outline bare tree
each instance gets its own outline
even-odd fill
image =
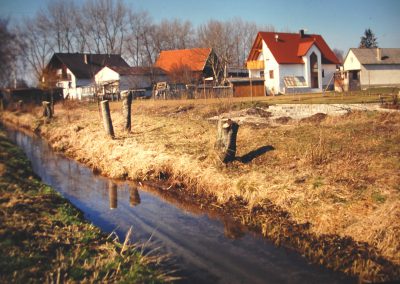
[[[157,54],[164,50],[185,49],[191,46],[193,39],[193,30],[191,22],[187,21],[182,21],[178,19],[172,20],[162,20],[161,23],[155,26],[155,30],[153,34],[153,40]]]
[[[48,3],[47,8],[43,12],[39,12],[39,17],[41,18],[42,24],[48,31],[51,38],[55,41],[54,46],[55,52],[72,52],[74,49],[74,45],[73,40],[75,27],[74,16],[77,10],[74,4],[74,2],[70,1],[55,0]]]
[[[39,81],[42,75],[44,69],[53,52],[54,48],[54,44],[53,42],[47,26],[46,25],[46,21],[39,13],[35,18],[31,19],[26,19],[19,28],[19,35],[23,43],[24,47],[22,51],[25,59],[28,65],[29,69],[33,74],[33,79]]]
[[[128,9],[125,5],[122,0],[115,1],[109,0],[87,0],[83,9],[89,22],[86,27],[91,39],[95,46],[95,51],[98,53],[108,53],[106,54],[116,53],[121,54],[125,33],[125,28],[127,23]]]
[[[0,75],[0,87],[6,87],[14,85],[15,87],[17,80],[18,65],[17,59],[20,54],[21,48],[21,44],[17,36],[14,32],[10,30],[8,26],[9,22],[7,19],[0,19]]]
[[[127,56],[127,58],[131,58],[131,63],[136,66],[151,66],[154,61],[155,53],[153,41],[154,26],[151,19],[148,14],[149,13],[143,12],[135,13],[130,11],[128,19],[128,23],[126,31],[126,39],[124,43],[124,50]]]
[[[344,59],[344,54],[343,50],[335,48],[334,47],[333,52],[336,56],[340,63],[343,63]]]

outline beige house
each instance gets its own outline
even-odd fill
[[[344,81],[345,89],[349,90],[366,89],[370,87],[379,87],[400,86],[400,48],[353,48],[349,50],[343,65],[343,72],[342,76]]]

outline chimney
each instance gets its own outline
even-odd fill
[[[376,52],[377,60],[380,61],[381,61],[382,57],[382,53],[381,48],[376,48]]]
[[[300,38],[304,38],[305,32],[304,34],[304,29],[300,29],[299,32]]]
[[[88,64],[87,55],[88,54],[84,54],[84,63],[87,64]]]
[[[275,41],[278,42],[279,40],[279,35],[277,34],[275,34]]]

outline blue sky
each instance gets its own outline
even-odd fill
[[[184,20],[189,20],[196,26],[205,22],[210,19],[225,20],[237,17],[263,25],[272,25],[278,30],[288,30],[297,31],[302,28],[306,28],[309,33],[321,34],[332,48],[338,48],[346,52],[351,47],[357,47],[365,28],[371,28],[377,37],[379,47],[400,47],[400,0],[302,0],[294,1],[286,0],[274,1],[260,0],[256,1],[236,0],[130,0],[123,0],[135,10],[147,11],[155,21],[178,18]],[[15,22],[19,19],[31,16],[37,11],[44,8],[49,0],[0,0],[0,16],[5,17],[10,16]]]

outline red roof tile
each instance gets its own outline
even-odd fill
[[[195,49],[171,50],[165,51],[161,51],[160,55],[155,64],[158,67],[168,72],[172,71],[183,66],[190,69],[192,71],[203,71],[206,65],[208,59],[211,52],[211,48],[193,48]]]
[[[322,63],[327,64],[340,64],[340,62],[321,36],[312,34],[305,34],[302,38],[299,33],[287,33],[265,32],[259,32],[249,55],[248,60],[257,60],[258,55],[259,55],[262,42],[261,39],[265,42],[279,64],[304,64],[302,57],[306,54],[313,44],[319,49],[322,55]]]

